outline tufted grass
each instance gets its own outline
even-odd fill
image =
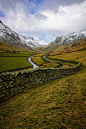
[[[4,102],[0,104],[0,129],[47,129],[85,129],[86,127],[86,59],[84,51],[83,50],[82,54],[77,51],[77,53],[73,55],[70,55],[74,53],[67,53],[67,55],[69,60],[74,59],[78,61],[82,61],[82,63],[83,65],[81,70],[75,74],[58,79],[54,80],[52,80],[41,85],[39,85],[35,87],[34,86],[29,89],[25,89],[23,93],[18,94],[15,96]],[[62,58],[63,60],[64,55],[63,55],[59,58]],[[80,56],[80,58],[76,58]]]

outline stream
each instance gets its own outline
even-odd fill
[[[31,56],[28,58],[28,61],[33,65],[33,69],[35,69],[39,67],[39,66],[34,63],[31,59],[31,57],[33,57],[35,55]]]

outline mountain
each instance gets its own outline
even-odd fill
[[[29,50],[33,50],[33,48],[41,47],[47,45],[48,43],[44,41],[40,40],[37,40],[32,37],[28,37],[20,35],[13,31],[7,26],[2,23],[2,21],[0,21],[0,41],[1,41],[10,45],[19,46],[21,47]]]
[[[21,42],[26,44],[33,48],[37,48],[40,47],[45,46],[49,43],[48,42],[40,40],[37,40],[32,37],[28,37],[20,35],[19,34],[19,38],[21,39]]]
[[[34,51],[34,48],[43,47],[43,50],[53,50],[57,48],[59,47],[57,46],[63,45],[67,45],[71,43],[73,43],[80,40],[85,39],[86,39],[86,30],[82,30],[82,31],[76,33],[76,32],[63,36],[58,37],[53,41],[52,41],[49,45],[48,42],[40,40],[37,40],[32,37],[29,37],[23,36],[13,31],[7,26],[2,23],[2,21],[0,21],[0,41],[1,41],[10,45],[21,47],[25,49],[27,49],[33,51]]]
[[[82,31],[76,33],[76,32],[69,34],[64,36],[58,37],[53,41],[50,43],[48,47],[52,47],[56,45],[61,45],[73,43],[79,41],[83,39],[86,39],[86,30],[82,30]]]

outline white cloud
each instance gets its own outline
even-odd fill
[[[55,13],[52,11],[46,11],[41,13],[49,18],[48,19],[47,21],[44,21],[44,26],[46,26],[45,30],[46,29],[65,32],[79,31],[81,29],[85,29],[86,27],[86,2],[85,2],[81,4],[77,4],[69,6],[61,6],[58,8],[58,12],[56,13]]]
[[[38,38],[39,36],[45,39],[46,40],[52,41],[53,39],[53,37],[57,37],[60,34],[71,33],[69,32],[79,31],[83,29],[86,29],[86,1],[83,2],[78,4],[64,5],[65,6],[61,5],[60,6],[56,5],[54,10],[54,6],[53,9],[53,11],[51,6],[50,5],[48,9],[46,6],[46,10],[43,3],[43,6],[42,4],[40,10],[39,10],[34,14],[30,14],[29,12],[29,8],[37,6],[33,2],[28,6],[25,4],[21,2],[17,1],[18,2],[14,2],[15,3],[14,5],[10,7],[11,4],[12,2],[10,1],[11,2],[10,4],[7,4],[3,5],[3,1],[0,5],[1,11],[3,11],[5,15],[5,17],[1,17],[1,20],[12,29],[17,32],[25,34],[28,33],[28,37],[29,35],[29,34]],[[26,0],[25,0],[25,3],[29,2]],[[45,5],[48,6],[47,4]],[[7,5],[7,9],[6,6],[6,5]],[[41,36],[44,35],[46,36]],[[53,0],[55,1],[57,0]],[[55,11],[56,10],[58,11]]]

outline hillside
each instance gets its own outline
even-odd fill
[[[0,52],[12,52],[16,53],[14,52],[25,51],[32,51],[19,46],[10,45],[5,43],[1,41],[0,42]]]
[[[66,60],[73,60],[77,61],[82,62],[83,65],[80,71],[72,75],[68,76],[58,79],[52,80],[42,84],[35,86],[33,85],[32,87],[24,89],[23,93],[17,94],[18,95],[12,97],[8,100],[0,104],[0,119],[1,129],[17,128],[19,129],[23,128],[24,129],[35,129],[33,128],[40,129],[38,128],[45,129],[72,129],[85,129],[86,125],[86,50],[84,45],[82,45],[83,49],[79,51],[79,47],[77,52],[77,50],[73,52],[74,47],[71,47],[72,49],[70,53],[69,53],[65,51],[65,53],[60,52],[60,54],[54,53],[49,53],[49,56],[52,56],[52,58],[58,58]]]
[[[50,55],[53,55],[65,53],[69,53],[75,51],[77,51],[86,50],[86,39],[85,39],[72,43],[65,45],[67,44],[61,45],[59,45],[58,48],[57,48],[53,50],[51,50]]]
[[[37,40],[32,37],[28,37],[20,35],[17,33],[13,31],[7,26],[2,23],[2,21],[0,21],[0,41],[1,41],[9,45],[11,45],[24,48],[25,49],[27,49],[31,51],[34,51],[34,48],[40,47],[44,46],[48,44],[49,43],[41,40]]]
[[[69,46],[71,46],[69,45],[74,43],[78,44],[74,46],[76,46],[80,44],[80,40],[81,41],[86,39],[86,30],[81,31],[76,33],[75,32],[67,35],[58,37],[53,41],[49,44],[43,48],[43,51],[54,51],[64,49],[68,47]]]
[[[56,52],[54,53],[59,52],[60,54],[63,50],[63,52],[74,51],[80,49],[81,46],[81,49],[86,48],[86,39],[82,39],[84,40],[80,40],[72,43],[66,44],[67,43],[63,44],[58,44],[60,45],[56,44],[51,47],[49,47],[52,43],[52,42],[47,46],[44,47],[40,50],[46,53],[47,51],[47,53],[52,52]]]

